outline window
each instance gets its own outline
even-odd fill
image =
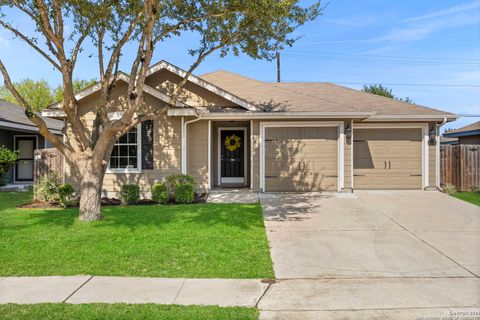
[[[131,129],[117,140],[112,151],[110,159],[109,166],[110,171],[115,172],[139,172],[141,167],[140,157],[141,153],[141,144],[139,143],[141,136],[141,127],[140,125]]]

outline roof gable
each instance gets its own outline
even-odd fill
[[[247,110],[252,111],[257,111],[257,107],[253,104],[241,97],[230,92],[224,88],[218,86],[200,77],[199,77],[192,74],[187,77],[188,81],[205,89]],[[147,73],[147,78],[163,70],[166,70],[184,79],[187,75],[187,71],[184,70],[163,60],[150,67]]]

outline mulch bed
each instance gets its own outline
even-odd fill
[[[26,210],[33,209],[64,209],[58,202],[54,202],[46,203],[37,201],[33,200],[35,201],[17,206],[17,208]],[[114,198],[108,198],[104,197],[102,200],[102,206],[117,206],[121,205],[121,200]],[[205,203],[208,197],[208,193],[203,193],[199,194],[195,193],[194,199],[194,203]],[[141,199],[134,205],[158,205],[150,199],[149,199]],[[176,205],[175,201],[171,201],[166,205]]]

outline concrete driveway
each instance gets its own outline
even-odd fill
[[[271,286],[259,304],[264,319],[330,319],[357,317],[368,319],[373,318],[396,318],[414,319],[421,316],[450,315],[450,310],[457,307],[461,311],[480,311],[480,211],[478,207],[437,192],[411,191],[356,191],[355,194],[264,194],[260,196],[277,282]]]

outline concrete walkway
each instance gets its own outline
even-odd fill
[[[170,278],[108,277],[98,276],[49,276],[45,277],[14,277],[0,278],[0,303],[32,304],[37,303],[70,303],[74,304],[87,303],[123,303],[140,304],[145,303],[191,305],[217,305],[223,307],[239,306],[250,307],[255,307],[269,286],[270,285],[259,280],[227,279],[192,279]]]

